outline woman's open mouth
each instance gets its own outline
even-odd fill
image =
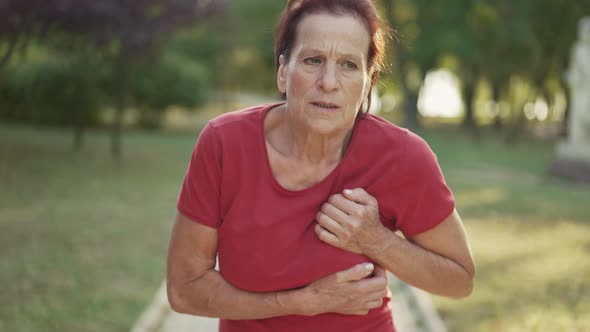
[[[311,104],[317,107],[322,108],[328,110],[334,110],[340,108],[340,106],[336,104],[332,103],[324,102],[312,102]]]

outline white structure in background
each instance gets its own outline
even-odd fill
[[[567,75],[567,80],[570,86],[571,92],[571,102],[568,127],[568,143],[573,146],[586,147],[588,149],[588,160],[590,160],[590,17],[585,17],[580,20],[579,25],[579,39],[573,47],[570,68]]]
[[[423,116],[432,117],[458,117],[463,111],[463,105],[459,87],[459,79],[453,74],[446,70],[437,70],[428,73],[425,78],[424,84],[420,91],[418,99],[418,110]]]
[[[571,95],[571,100],[568,127],[568,139],[559,144],[557,150],[557,158],[550,166],[550,172],[555,175],[569,178],[578,181],[590,183],[590,17],[584,17],[579,21],[578,36],[579,40],[573,45],[570,68],[566,74],[567,81],[570,87]]]

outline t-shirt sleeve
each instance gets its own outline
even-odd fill
[[[396,218],[396,225],[399,230],[406,235],[415,235],[430,230],[442,222],[453,212],[455,205],[454,197],[446,183],[435,154],[424,140],[414,134],[410,133],[409,141],[406,147],[407,167],[404,173],[405,178],[403,192],[398,195],[400,202]]]
[[[177,201],[177,208],[179,212],[192,220],[211,227],[217,228],[220,224],[220,190],[222,163],[222,149],[221,144],[214,127],[209,122],[201,132],[195,145],[183,183]]]

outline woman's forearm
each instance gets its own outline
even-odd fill
[[[309,314],[305,309],[305,290],[301,289],[276,292],[264,292],[259,293],[244,291],[233,286],[222,277],[218,271],[209,270],[198,279],[181,284],[174,284],[168,283],[168,296],[172,309],[177,312],[186,314],[231,319],[261,319],[294,314],[304,315]]]
[[[364,255],[406,282],[431,293],[455,298],[468,296],[472,292],[475,269],[475,265],[460,216],[455,210],[444,220],[434,227],[414,235],[407,240],[399,236],[381,223],[377,199],[361,188],[343,190],[343,194],[334,194],[322,206],[316,218],[318,222],[315,228],[316,234],[321,241],[340,249]]]
[[[248,292],[235,287],[222,277],[218,271],[214,270],[217,247],[217,230],[194,222],[179,213],[172,233],[167,262],[167,287],[168,299],[173,310],[187,314],[237,320],[246,319],[261,319],[289,315],[315,315],[329,312],[354,315],[361,315],[381,305],[382,299],[386,294],[387,280],[383,270],[375,268],[373,264],[358,264],[342,271],[335,272],[312,282],[303,288],[270,292]],[[373,277],[367,278],[373,273]]]
[[[289,315],[315,315],[325,313],[336,313],[346,315],[366,315],[369,311],[382,305],[383,299],[387,294],[387,281],[385,270],[372,264],[363,263],[325,276],[300,289],[287,290],[274,292],[249,292],[238,289],[230,284],[216,270],[208,270],[198,278],[191,281],[178,284],[168,282],[168,297],[173,309],[178,312],[194,315],[214,317],[237,320],[242,319],[261,319]]]
[[[458,298],[468,296],[471,292],[473,287],[474,271],[448,258],[425,249],[387,230],[383,232],[381,240],[377,242],[372,251],[366,254],[375,262],[391,272],[403,281],[411,285],[437,295]]]

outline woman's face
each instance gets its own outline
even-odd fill
[[[311,130],[320,134],[334,134],[351,129],[358,111],[367,94],[371,82],[367,66],[370,37],[369,32],[361,20],[353,16],[318,13],[305,16],[299,23],[294,44],[288,60],[281,56],[277,79],[279,90],[287,95],[287,110],[290,116]]]

